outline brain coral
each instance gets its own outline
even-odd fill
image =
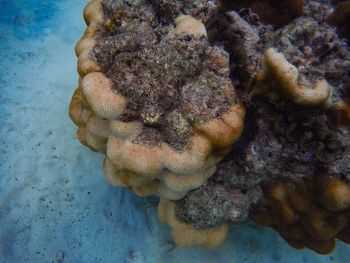
[[[161,221],[170,225],[176,244],[185,247],[199,245],[210,248],[218,246],[225,240],[229,222],[239,223],[249,217],[261,225],[274,228],[293,248],[307,247],[321,254],[329,253],[335,247],[335,239],[350,242],[350,49],[347,41],[348,1],[309,0],[295,1],[217,1],[217,5],[205,0],[187,1],[149,0],[92,0],[85,9],[84,16],[88,27],[75,49],[78,59],[79,86],[74,93],[69,110],[70,116],[78,128],[77,135],[82,144],[105,155],[103,166],[105,178],[114,185],[125,187],[142,196],[159,195],[158,217]]]

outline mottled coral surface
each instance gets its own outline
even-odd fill
[[[198,263],[205,262],[230,263],[234,262],[285,263],[307,262],[328,263],[345,263],[350,257],[350,247],[338,241],[336,250],[330,256],[321,256],[309,250],[293,250],[274,231],[251,222],[230,225],[230,232],[223,246],[213,251],[200,248],[184,249],[174,246],[168,226],[159,223],[156,217],[156,198],[139,198],[126,189],[111,187],[101,175],[102,157],[79,144],[75,135],[76,129],[67,116],[67,105],[77,84],[76,61],[73,48],[86,26],[82,18],[82,10],[87,1],[83,0],[12,0],[0,2],[0,55],[0,123],[0,262],[12,263],[25,262],[43,262],[106,263],[125,262],[144,263],[165,262],[169,263],[184,262]]]
[[[128,98],[128,108],[121,118],[124,121],[142,121],[145,125],[143,131],[135,141],[146,142],[157,145],[164,140],[177,149],[183,149],[192,133],[192,127],[204,120],[217,117],[235,103],[232,87],[228,78],[229,70],[225,67],[217,68],[215,64],[228,57],[227,53],[220,49],[210,46],[205,36],[199,39],[189,36],[175,37],[169,32],[173,27],[176,14],[184,13],[192,14],[191,9],[197,17],[205,16],[214,6],[205,1],[154,1],[151,6],[144,1],[103,1],[104,12],[108,17],[107,27],[101,27],[96,45],[92,52],[92,56],[102,67],[108,78],[112,79],[113,89]]]
[[[245,124],[245,131],[239,141],[233,146],[233,150],[219,166],[214,176],[210,178],[208,184],[188,194],[183,200],[177,201],[177,214],[179,218],[194,225],[199,228],[212,226],[221,223],[225,220],[238,221],[246,217],[244,207],[248,203],[253,205],[250,209],[261,209],[260,205],[253,206],[261,193],[261,187],[268,182],[280,182],[293,189],[295,185],[307,178],[318,180],[318,175],[324,173],[341,180],[345,183],[349,181],[350,164],[349,131],[343,128],[339,129],[327,115],[328,111],[321,107],[311,107],[290,103],[287,97],[282,94],[262,98],[251,95],[250,89],[256,78],[256,73],[261,67],[262,55],[268,46],[276,48],[299,70],[299,82],[311,82],[325,78],[332,87],[332,102],[346,100],[346,89],[350,79],[350,53],[348,43],[338,35],[336,29],[324,21],[334,7],[327,1],[306,1],[303,16],[296,18],[283,26],[268,25],[264,20],[260,22],[259,15],[243,7],[216,16],[208,24],[209,32],[212,42],[224,45],[231,55],[231,75],[238,93],[248,109]],[[321,242],[318,247],[313,243],[305,243],[301,244],[322,253],[327,253],[332,247],[332,242],[326,244]]]
[[[350,216],[350,183],[350,135],[348,127],[350,116],[348,92],[350,80],[350,52],[344,27],[348,18],[347,8],[336,21],[341,5],[347,6],[349,1],[218,1],[216,8],[210,1],[119,1],[103,0],[102,4],[104,17],[104,26],[99,27],[95,34],[96,44],[88,56],[96,61],[112,84],[112,89],[126,98],[128,106],[120,118],[124,122],[139,121],[143,123],[142,131],[132,142],[153,146],[165,141],[178,151],[184,150],[197,124],[204,121],[217,118],[231,106],[241,101],[246,109],[245,128],[240,138],[226,154],[225,159],[217,165],[216,171],[203,186],[193,190],[180,200],[176,201],[174,212],[178,220],[193,227],[198,231],[218,227],[227,222],[241,222],[249,216],[264,226],[265,217],[271,213],[276,217],[269,226],[273,227],[295,248],[307,247],[323,254],[329,253],[334,247],[334,239],[339,238],[347,242]],[[208,36],[196,37],[189,35],[174,36],[173,29],[179,16],[184,14],[192,16],[205,24]],[[320,225],[330,226],[333,218],[337,223],[326,236],[320,229]],[[323,189],[332,189],[326,197],[317,196],[318,185]],[[295,196],[300,197],[302,208],[295,205]],[[292,233],[284,231],[291,225],[297,229]],[[319,217],[311,216],[313,210]],[[344,201],[338,192],[344,193]]]

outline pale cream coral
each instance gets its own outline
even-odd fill
[[[197,229],[190,225],[182,222],[176,217],[175,212],[175,203],[161,198],[158,207],[158,217],[161,222],[169,224],[172,229],[172,234],[175,241],[177,245],[185,248],[189,248],[195,246],[202,246],[206,248],[214,248],[219,246],[223,243],[226,238],[228,231],[228,224],[223,224],[213,228],[203,229]]]
[[[94,35],[99,25],[100,25],[104,22],[104,18],[102,4],[102,0],[93,0],[85,7],[84,12],[84,18],[88,26],[83,36],[76,45],[75,50],[76,54],[78,58],[77,69],[80,76],[82,77],[89,73],[94,72],[101,71],[101,69],[97,62],[90,58],[89,54],[94,46],[95,42]]]
[[[166,187],[167,187],[172,190],[178,192],[188,191],[199,187],[204,184],[205,181],[214,174],[215,170],[215,166],[210,168],[206,169],[201,173],[196,173],[189,175],[177,175],[169,171],[166,171],[162,173],[163,180],[162,180]]]
[[[158,195],[166,199],[173,200],[177,200],[181,199],[186,196],[189,191],[197,188],[203,185],[209,177],[211,177],[215,172],[215,164],[214,166],[210,166],[211,168],[204,169],[202,172],[186,175],[180,175],[173,173],[169,171],[164,171],[159,177],[161,182],[159,185],[158,191]]]
[[[92,0],[84,9],[83,15],[85,21],[88,26],[84,34],[85,37],[88,37],[93,36],[99,25],[103,23],[104,19],[104,17],[102,5],[102,0]]]
[[[83,96],[81,90],[82,89],[77,88],[74,93],[71,100],[69,108],[69,115],[70,117],[77,126],[82,127],[80,126],[85,126],[85,121],[84,121],[82,113],[83,109],[82,104]]]
[[[88,132],[86,128],[82,127],[79,127],[77,131],[77,136],[81,144],[82,144],[90,148],[91,150],[95,151],[97,150],[93,149],[90,145],[88,145],[86,137],[87,137],[87,132]]]
[[[82,37],[77,43],[75,47],[75,52],[77,57],[85,50],[90,50],[95,46],[96,42],[94,38],[92,37]]]
[[[176,26],[174,30],[174,34],[178,35],[185,34],[193,36],[198,38],[203,36],[207,36],[207,32],[204,24],[200,21],[188,15],[182,15],[177,18],[175,22]]]
[[[101,71],[101,69],[99,65],[93,60],[89,57],[90,51],[89,49],[85,49],[79,54],[77,66],[77,70],[80,76],[83,77],[88,74],[88,73]]]
[[[99,140],[104,141],[105,141],[106,144],[108,138],[111,134],[109,127],[109,123],[107,120],[97,116],[92,115],[88,120],[86,125],[89,132],[90,133]]]
[[[81,89],[83,93],[86,98],[87,102],[91,107],[92,111],[97,115],[103,118],[110,119],[115,119],[119,117],[125,109],[127,104],[125,98],[113,91],[109,79],[102,73],[98,72],[94,72],[85,76],[82,80],[81,85]]]
[[[113,134],[114,135],[119,138],[125,139],[129,139],[135,137],[142,129],[142,124],[143,123],[134,121],[135,122],[124,122],[116,120],[112,120],[111,122],[110,120],[110,128]]]
[[[304,105],[329,107],[332,103],[332,88],[325,79],[318,80],[311,84],[301,80],[298,69],[295,66],[288,62],[284,55],[273,48],[269,48],[264,54],[262,71],[258,73],[252,88],[251,95],[260,95],[266,97],[271,97],[275,93],[279,94],[285,99],[294,103]]]
[[[215,164],[223,158],[224,154],[219,154],[213,155],[213,149],[220,146],[225,147],[230,146],[238,137],[242,131],[244,112],[239,106],[235,105],[227,114],[233,113],[237,116],[231,118],[227,116],[223,117],[223,120],[230,124],[230,134],[227,136],[222,136],[225,140],[219,144],[214,143],[202,134],[196,133],[193,135],[186,150],[179,152],[166,143],[162,142],[160,146],[151,146],[133,143],[133,140],[141,129],[140,123],[134,122],[130,123],[126,123],[116,120],[110,123],[110,125],[113,135],[109,137],[107,145],[107,156],[118,169],[120,174],[124,170],[132,171],[142,177],[156,178],[162,182],[159,186],[158,194],[167,198],[174,199],[182,198],[187,192],[202,185],[214,172],[215,168]],[[201,127],[201,132],[205,133],[205,128]],[[220,133],[223,131],[219,130],[216,132]]]
[[[89,25],[93,23],[103,23],[104,17],[102,5],[102,0],[93,0],[88,3],[88,5],[84,8],[83,15],[84,19],[87,25]]]
[[[244,107],[240,104],[236,104],[235,106],[231,107],[228,111],[224,113],[218,118],[210,120],[196,127],[196,130],[200,133],[204,134],[212,143],[215,147],[224,147],[233,143],[239,138],[243,131],[243,125],[241,125],[242,117],[245,113]]]
[[[88,131],[87,130],[86,137],[86,143],[92,148],[97,151],[104,153],[106,152],[106,145],[104,141],[97,138]]]
[[[115,176],[116,172],[115,169],[110,161],[106,158],[105,158],[103,162],[103,172],[105,177],[108,181],[110,183],[114,186],[122,187],[126,187],[126,186],[121,180],[118,176]]]

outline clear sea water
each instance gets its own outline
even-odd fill
[[[82,10],[86,0],[0,0],[0,263],[45,262],[89,263],[94,262],[110,263],[137,262],[171,262],[294,263],[308,262],[313,263],[350,263],[350,247],[338,242],[336,250],[331,255],[321,256],[307,250],[293,250],[273,231],[250,222],[241,225],[231,226],[229,238],[221,248],[211,251],[198,248],[189,250],[175,247],[171,239],[169,227],[159,223],[156,217],[156,198],[141,199],[126,190],[112,187],[103,178],[101,168],[102,156],[90,151],[79,143],[75,135],[76,129],[68,117],[68,106],[73,91],[77,85],[76,60],[73,47],[85,28],[82,17]]]

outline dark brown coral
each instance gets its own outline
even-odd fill
[[[154,9],[155,9],[156,13],[160,20],[166,23],[170,23],[175,20],[178,15],[182,14],[188,14],[199,19],[205,23],[216,10],[215,6],[211,3],[205,0],[150,0]]]
[[[297,17],[302,15],[305,2],[304,0],[247,0],[237,0],[239,1],[231,0],[219,0],[218,3],[221,10],[226,11],[232,8],[238,11],[244,8],[249,8],[260,17],[261,21],[267,24],[273,25],[277,27],[280,27],[287,24]]]
[[[340,35],[350,41],[350,1],[343,1],[338,4],[335,9],[329,16],[327,19],[327,22],[336,27]]]
[[[250,215],[252,219],[262,225],[272,227],[292,246],[299,249],[305,247],[307,247],[321,254],[327,254],[331,252],[335,245],[335,237],[345,242],[349,242],[350,237],[348,231],[350,224],[350,182],[320,174],[302,181],[295,186],[291,186],[278,182],[272,182],[267,184],[264,188],[264,199],[262,199],[256,209],[252,211]]]

